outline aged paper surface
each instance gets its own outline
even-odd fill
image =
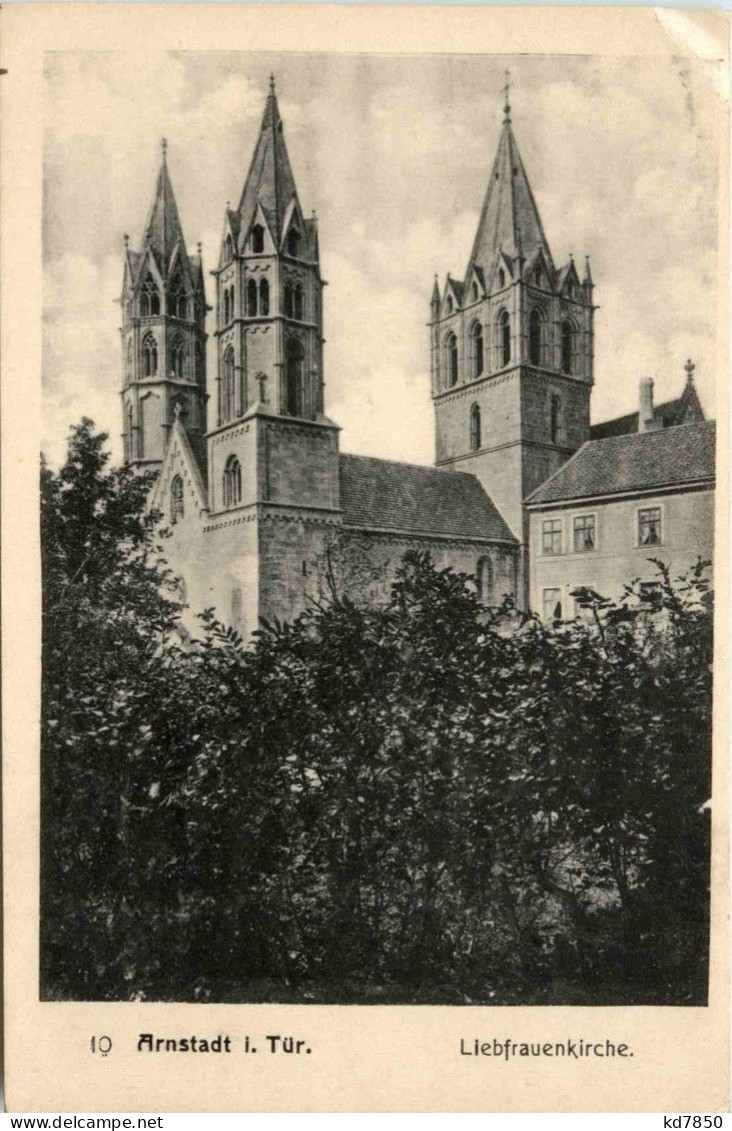
[[[329,302],[340,312],[344,335],[359,326],[344,313],[367,257],[379,255],[377,234],[339,208],[339,180],[369,220],[389,232],[389,198],[412,167],[420,194],[433,191],[453,214],[438,233],[427,224],[411,226],[405,262],[383,262],[386,321],[373,308],[364,312],[363,369],[340,339],[325,370],[356,368],[353,385],[334,375],[330,411],[350,432],[355,450],[427,465],[432,459],[431,415],[405,377],[411,355],[374,348],[374,339],[424,334],[430,282],[428,274],[414,304],[391,282],[404,269],[459,270],[467,256],[500,128],[501,81],[509,69],[516,133],[533,177],[523,137],[532,134],[528,115],[542,113],[571,132],[573,115],[598,116],[598,129],[615,130],[615,166],[585,177],[560,129],[534,191],[559,262],[603,248],[601,265],[593,258],[598,306],[628,314],[628,325],[606,325],[599,340],[595,396],[604,398],[598,420],[634,410],[638,377],[656,374],[658,400],[676,397],[686,351],[696,354],[697,383],[707,417],[718,421],[715,586],[725,596],[728,588],[727,250],[728,246],[728,20],[725,14],[666,10],[310,7],[210,5],[61,5],[10,6],[2,11],[3,397],[5,940],[7,1097],[10,1111],[724,1111],[728,1104],[728,706],[724,692],[715,696],[709,990],[707,1005],[430,1005],[223,1004],[142,1000],[41,1000],[39,985],[39,815],[40,575],[37,466],[41,445],[56,462],[68,427],[87,412],[117,440],[118,310],[109,305],[107,278],[122,279],[121,232],[113,232],[94,264],[83,254],[99,214],[73,192],[115,194],[110,185],[139,176],[134,147],[150,141],[139,120],[149,119],[153,137],[168,132],[171,168],[180,160],[200,178],[200,190],[178,188],[179,203],[213,183],[212,233],[192,230],[182,207],[189,252],[201,237],[208,269],[213,268],[226,193],[238,194],[250,157],[256,108],[236,154],[217,155],[206,136],[250,79],[265,91],[268,71],[275,67],[286,126],[298,124],[298,97],[313,83],[311,111],[327,115],[341,103],[345,128],[358,130],[361,92],[382,90],[369,109],[386,139],[367,186],[348,183],[358,136],[296,173],[307,208],[332,209],[331,231],[348,227],[358,248],[350,262],[343,241],[326,265]],[[699,311],[699,331],[678,333],[658,312],[687,286],[683,216],[661,169],[641,170],[623,157],[623,138],[638,127],[624,75],[667,96],[672,72],[687,91],[687,129],[698,141],[699,181],[709,252],[704,266],[709,308]],[[419,115],[440,83],[454,84],[445,121],[476,156],[478,197],[465,200],[440,154],[440,125],[430,134]],[[476,1042],[491,1045],[609,1043],[631,1054],[611,1058],[466,1055]],[[656,251],[668,264],[614,262],[606,231],[635,224],[657,226]],[[156,111],[178,77],[181,55],[203,69],[185,96],[201,110],[185,141],[175,138],[175,98]],[[229,1036],[231,1055],[152,1054],[137,1046],[142,1033],[169,1038]],[[267,1048],[267,1034],[291,1035],[312,1051],[307,1055],[246,1055],[245,1039]],[[107,74],[109,102],[133,107],[128,139],[119,116],[104,141],[105,102],[98,113],[99,76]],[[727,688],[727,598],[717,601],[716,687]],[[575,202],[574,195],[604,177],[627,185],[627,194]],[[142,180],[124,204],[136,234],[153,187]],[[465,60],[465,89],[444,70],[451,59]],[[571,199],[576,235],[556,228]],[[389,383],[399,387],[386,407],[373,406]],[[52,326],[42,354],[42,313]],[[483,61],[488,85],[481,91],[476,65]],[[360,400],[371,405],[362,437]],[[606,95],[610,82],[618,81],[615,108]],[[225,177],[212,169],[218,160],[230,164]],[[668,355],[658,349],[665,336],[674,344]],[[212,73],[219,74],[220,90],[206,86]],[[109,353],[89,340],[98,330]],[[617,293],[632,284],[634,302]],[[92,271],[85,291],[78,274]],[[88,186],[77,178],[87,162]],[[42,214],[43,175],[49,195]]]

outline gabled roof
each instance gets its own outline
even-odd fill
[[[715,474],[715,421],[680,426],[671,433],[662,430],[617,436],[585,443],[578,452],[526,500],[529,506],[567,500],[608,496],[624,493],[713,482]]]
[[[476,477],[468,473],[448,471],[367,457],[341,454],[340,459],[340,490],[344,524],[349,527],[394,531],[440,537],[456,537],[472,540],[488,540],[517,545],[516,540]]]
[[[160,498],[168,484],[178,459],[182,459],[183,464],[188,472],[190,484],[196,499],[196,504],[202,509],[207,507],[205,464],[205,439],[202,444],[197,443],[198,452],[194,453],[191,438],[186,430],[181,416],[176,414],[160,469],[149,497],[149,505],[152,510],[159,505]]]
[[[248,231],[258,204],[260,204],[276,243],[281,241],[285,214],[290,203],[296,195],[296,188],[284,138],[282,121],[279,114],[273,79],[272,79],[261,126],[250,167],[244,186],[238,209],[240,221],[244,231]]]
[[[465,277],[469,278],[474,267],[478,266],[488,273],[494,264],[498,251],[502,249],[505,255],[513,259],[519,255],[530,259],[540,247],[553,272],[553,262],[537,208],[511,127],[508,115],[504,123],[483,206],[476,236]]]
[[[654,420],[659,421],[664,429],[685,424],[704,422],[704,415],[693,380],[687,382],[681,397],[654,406]],[[639,411],[593,425],[590,429],[591,440],[601,439],[638,432]]]

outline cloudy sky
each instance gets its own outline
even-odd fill
[[[274,70],[285,133],[303,210],[317,210],[325,279],[326,411],[342,426],[341,449],[427,463],[434,458],[427,321],[433,273],[464,273],[500,131],[504,68],[511,68],[513,126],[556,263],[590,254],[598,302],[593,420],[635,409],[639,377],[654,376],[657,401],[679,394],[688,355],[697,363],[697,385],[706,411],[713,415],[717,278],[717,184],[713,108],[705,74],[689,61],[556,56],[425,56],[98,52],[48,55],[46,71],[44,186],[44,447],[54,463],[62,456],[68,426],[86,414],[111,433],[114,456],[121,456],[119,311],[124,231],[137,248],[153,192],[163,135],[168,138],[169,165],[189,250],[201,239],[207,268],[216,263],[226,201],[237,204],[260,123],[270,70]]]

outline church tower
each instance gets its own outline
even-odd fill
[[[205,461],[206,406],[205,327],[206,306],[200,244],[197,256],[188,255],[167,164],[167,143],[163,139],[161,166],[140,252],[131,250],[125,235],[125,265],[121,300],[122,316],[123,385],[122,389],[124,461],[144,469],[155,469],[161,466],[175,418],[179,417],[199,462]]]
[[[447,277],[442,289],[435,280],[430,307],[432,397],[436,415],[436,465],[474,473],[524,547],[528,540],[528,521],[522,501],[558,468],[590,437],[589,409],[593,375],[593,285],[588,262],[581,280],[572,257],[561,269],[555,266],[513,132],[507,86],[503,125],[471,255],[463,281]]]

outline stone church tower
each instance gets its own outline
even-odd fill
[[[528,539],[528,519],[522,501],[554,472],[590,437],[589,409],[593,375],[593,286],[588,262],[581,282],[573,260],[556,269],[512,129],[509,104],[506,98],[502,130],[467,271],[462,282],[448,276],[441,291],[436,279],[431,300],[431,379],[436,421],[436,465],[475,474],[525,549]]]
[[[205,453],[206,411],[205,319],[206,307],[200,248],[197,256],[188,255],[166,161],[166,141],[162,141],[163,154],[152,206],[144,231],[142,251],[132,251],[125,236],[125,263],[121,302],[122,312],[123,390],[123,441],[126,462],[143,469],[158,469],[162,463],[175,417],[179,415],[199,460]]]

